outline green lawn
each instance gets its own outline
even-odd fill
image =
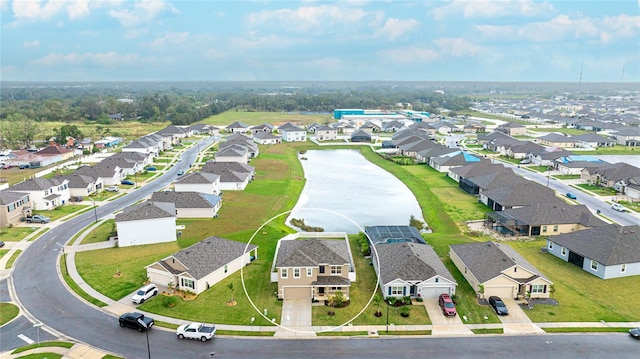
[[[33,225],[35,226],[22,226],[4,227],[0,227],[0,234],[3,242],[18,242],[24,239],[29,235],[42,229],[43,228]]]
[[[577,135],[592,133],[592,131],[587,131],[574,128],[554,128],[536,127],[534,128],[528,128],[529,131],[538,132],[553,132],[572,135],[574,136]]]
[[[0,304],[0,327],[16,317],[19,313],[19,307],[11,303],[3,302],[1,303]]]
[[[106,241],[109,237],[117,235],[114,218],[109,220],[105,220],[102,224],[93,230],[82,240],[81,244],[97,243]],[[73,241],[69,242],[73,244]]]
[[[66,262],[66,255],[62,255],[60,258],[60,265],[62,276],[66,284],[77,294],[85,300],[90,303],[94,305],[99,307],[103,307],[107,306],[107,304],[93,297],[88,294],[82,289],[79,286],[70,276],[67,269]]]
[[[638,147],[624,146],[617,145],[613,147],[600,147],[595,150],[591,151],[580,151],[579,154],[584,155],[636,155],[640,154],[640,150]]]
[[[50,217],[51,221],[54,221],[66,216],[74,214],[75,216],[79,212],[87,208],[87,205],[76,205],[66,204],[66,205],[58,207],[52,210],[34,212],[34,214],[41,214]]]
[[[577,184],[575,186],[601,196],[615,196],[618,192],[611,188],[607,188],[599,186],[587,184]]]
[[[638,297],[638,291],[640,287],[640,276],[635,276],[603,280],[588,273],[577,267],[550,254],[542,254],[539,249],[547,244],[543,239],[529,241],[514,241],[509,244],[554,282],[555,292],[551,295],[559,302],[558,306],[536,304],[533,309],[526,312],[534,322],[596,322],[602,320],[609,322],[624,321],[640,321],[640,301],[629,299]]]
[[[0,258],[1,258],[10,251],[7,249],[0,249]]]
[[[11,269],[14,263],[17,259],[20,254],[21,254],[22,250],[18,250],[20,249],[14,251],[14,252],[6,263],[5,268],[6,269]]]
[[[18,357],[18,359],[59,359],[63,357],[63,355],[62,354],[52,353],[36,353],[32,354],[28,354],[23,356]]]
[[[555,178],[559,180],[567,180],[580,179],[581,177],[581,175],[553,175],[552,178]]]
[[[74,343],[59,341],[48,341],[46,342],[36,343],[28,345],[23,346],[13,350],[12,354],[17,354],[30,350],[38,348],[49,347],[56,347],[67,348],[67,349],[71,348],[74,344]]]

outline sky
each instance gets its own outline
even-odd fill
[[[640,0],[602,1],[583,0],[563,1],[503,0],[481,1],[382,1],[255,1],[79,0],[0,0],[1,27],[0,81],[497,81],[576,82],[640,82]]]

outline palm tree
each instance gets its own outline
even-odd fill
[[[378,316],[378,317],[382,315],[382,313],[379,309],[382,301],[382,297],[378,294],[376,294],[373,298],[373,302],[376,306],[376,310],[375,315]]]
[[[229,283],[227,286],[229,289],[231,293],[231,297],[230,301],[232,304],[235,300],[234,299],[234,288],[233,283]]]

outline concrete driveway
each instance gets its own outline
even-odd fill
[[[279,328],[274,336],[283,337],[315,336],[312,326],[311,303],[310,299],[283,299],[282,313],[280,323],[283,328]]]
[[[444,316],[436,298],[428,298],[423,301],[426,310],[432,323],[432,336],[450,336],[473,335],[473,332],[464,325],[461,319],[458,315],[451,317]]]
[[[534,324],[532,322],[520,306],[516,302],[516,301],[510,298],[502,298],[509,312],[509,315],[503,316],[497,316],[503,324],[503,329],[505,334],[530,334],[545,333],[543,330]]]

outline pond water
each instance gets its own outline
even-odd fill
[[[308,226],[321,227],[328,232],[340,231],[350,233],[357,233],[361,231],[358,225],[362,227],[374,225],[408,225],[411,215],[424,222],[419,204],[409,189],[397,178],[367,160],[357,150],[321,150],[310,151],[300,156],[307,159],[301,161],[306,182],[298,202],[289,216],[287,223],[293,218],[303,219]]]

